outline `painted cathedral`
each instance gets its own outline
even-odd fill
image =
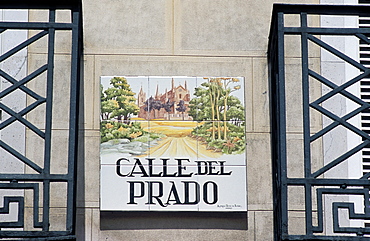
[[[137,117],[148,120],[152,119],[175,120],[192,120],[192,117],[188,115],[190,96],[186,81],[184,82],[184,86],[180,85],[175,87],[173,78],[172,80],[171,89],[162,94],[159,93],[158,88],[158,84],[155,96],[153,97],[146,98],[146,94],[141,87],[138,94],[137,103],[140,110]]]

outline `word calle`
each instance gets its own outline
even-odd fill
[[[190,160],[185,158],[175,158],[177,166],[177,172],[172,173],[168,173],[168,164],[169,158],[161,158],[162,172],[156,173],[153,172],[153,167],[158,164],[153,162],[156,158],[145,158],[148,162],[145,168],[139,158],[135,158],[135,162],[130,172],[126,173],[122,173],[121,170],[124,161],[130,163],[130,160],[126,158],[119,158],[116,163],[116,172],[118,176],[123,177],[133,177],[139,175],[142,177],[191,177],[194,175],[231,175],[232,171],[228,172],[225,171],[225,161],[195,161],[197,164],[197,173],[185,173],[186,169],[183,162],[184,161],[190,162]]]

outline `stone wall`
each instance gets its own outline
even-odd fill
[[[273,0],[256,1],[248,0],[154,0],[150,1],[134,0],[119,1],[105,0],[84,0],[83,5],[84,57],[83,109],[84,113],[81,124],[80,158],[78,175],[77,232],[78,240],[273,240],[273,203],[270,140],[268,76],[266,55]],[[247,153],[247,177],[248,213],[184,213],[99,212],[99,151],[100,77],[104,75],[187,76],[240,76],[245,77]],[[55,75],[62,80],[66,79],[62,68],[69,63],[67,50],[70,44],[62,37],[56,58],[60,60],[60,69]],[[301,138],[296,133],[302,129],[302,120],[291,118],[292,122],[288,128],[290,141],[293,145],[300,144],[294,139]],[[293,48],[288,48],[287,71],[292,71],[292,79],[297,78],[297,54]],[[36,45],[29,53],[30,67],[43,56],[46,50]],[[54,127],[62,135],[68,127],[63,125],[65,116],[60,116]],[[287,3],[318,3],[318,0],[302,1],[283,1]],[[313,53],[310,57],[313,63],[319,61],[319,53]],[[40,18],[43,14],[30,12],[30,19]],[[299,220],[303,220],[302,211],[297,211],[295,217]],[[56,96],[58,103],[64,108],[63,97]],[[299,172],[299,167],[293,167],[293,172]],[[298,195],[297,206],[302,201]],[[300,231],[293,223],[292,228]],[[33,139],[28,139],[29,146]],[[299,146],[292,151],[300,150]],[[68,19],[67,15],[60,17]],[[290,85],[293,89],[298,86]],[[320,125],[319,119],[315,124]]]

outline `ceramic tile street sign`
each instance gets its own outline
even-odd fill
[[[101,142],[100,146],[101,178],[101,210],[110,211],[237,211],[247,211],[246,175],[244,79],[240,77],[200,77],[102,76],[101,81],[101,105],[100,124]]]

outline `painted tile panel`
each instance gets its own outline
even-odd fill
[[[193,96],[190,102],[190,109],[198,114],[194,120],[203,121],[245,121],[245,108],[244,95],[245,91],[244,86],[244,77],[197,77],[197,86],[194,90]]]
[[[100,210],[105,211],[120,211],[124,210],[131,211],[149,211],[149,206],[145,204],[147,200],[143,198],[145,194],[144,190],[146,183],[150,181],[150,177],[134,176],[125,178],[121,176],[117,175],[117,172],[123,175],[127,175],[125,168],[118,168],[114,165],[101,165],[101,180],[105,181],[102,181],[100,187]]]
[[[100,163],[103,165],[111,164],[109,165],[115,165],[117,160],[121,158],[132,158],[137,157],[146,156],[149,150],[151,144],[149,130],[149,121],[133,121],[129,123],[121,123],[119,122],[109,121],[107,122],[101,122],[101,133],[100,156]]]
[[[137,210],[172,211],[245,211],[247,207],[243,205],[232,210],[226,210],[212,205],[204,195],[208,195],[220,181],[220,193],[213,193],[225,198],[228,194],[227,185],[233,185],[235,194],[240,196],[237,201],[243,203],[246,198],[245,183],[238,184],[240,178],[245,179],[246,171],[244,95],[244,79],[240,77],[233,78],[211,77],[122,77],[107,76],[101,78],[101,146],[102,186],[107,186],[104,182],[108,182],[111,195],[124,185],[124,192],[128,192],[121,199],[131,195],[131,198],[147,199],[146,203],[133,204],[126,209],[121,205],[110,207],[113,203],[107,202],[101,207],[105,210],[111,209],[118,210]],[[227,174],[226,167],[238,170],[232,175]],[[113,177],[105,174],[107,170],[111,170]],[[206,189],[212,187],[208,193]]]
[[[246,177],[246,166],[223,166],[222,171],[218,170],[212,170],[213,173],[219,173],[212,175],[211,179],[209,175],[201,175],[198,177],[198,181],[202,186],[202,195],[203,201],[199,203],[199,211],[247,211],[247,199],[246,192],[247,194]]]
[[[148,101],[151,105],[149,111],[149,119],[152,120],[177,121],[193,121],[195,118],[195,114],[191,110],[189,106],[194,94],[194,90],[197,86],[197,77],[149,77],[149,86]]]
[[[198,211],[199,207],[200,197],[200,190],[199,185],[197,180],[198,176],[194,175],[196,172],[196,166],[191,166],[186,168],[179,166],[168,166],[166,173],[167,172],[168,177],[163,177],[163,172],[161,177],[152,177],[151,180],[153,187],[148,199],[148,204],[150,199],[149,207],[151,211]],[[154,169],[159,169],[159,167],[155,167]],[[158,198],[154,197],[158,196]]]
[[[208,122],[203,122],[197,126],[197,130],[194,134],[198,141],[198,160],[219,160],[226,161],[227,165],[246,165],[246,155],[245,150],[246,146],[245,137],[245,122],[237,121],[234,122],[230,121],[226,123],[226,130],[224,129],[225,123],[221,121],[212,121]]]
[[[161,159],[162,158],[167,158],[173,160],[167,163],[170,165],[177,165],[175,159],[185,159],[196,160],[198,153],[198,142],[196,138],[192,138],[191,134],[196,127],[197,127],[198,123],[193,121],[150,121],[150,129],[149,129],[151,133],[159,133],[164,136],[158,140],[155,145],[151,145],[148,153],[151,158]],[[193,166],[195,164],[192,162]]]

